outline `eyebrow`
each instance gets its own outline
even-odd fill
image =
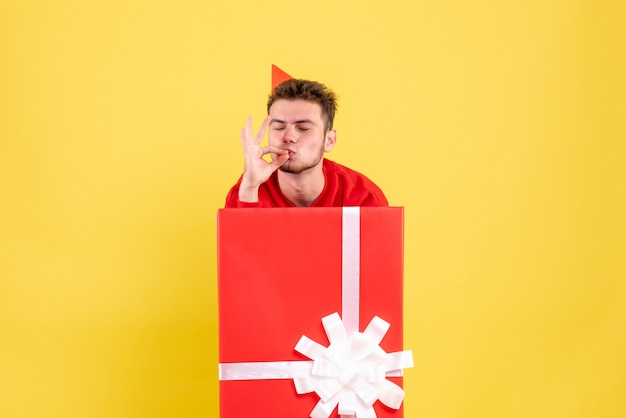
[[[304,123],[315,124],[312,120],[308,119],[301,119],[295,121],[294,124],[300,124]],[[279,123],[286,124],[287,122],[283,120],[274,118],[270,122],[270,124],[275,123]]]

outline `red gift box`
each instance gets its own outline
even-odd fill
[[[292,375],[310,374],[313,361],[294,349],[303,335],[325,347],[329,345],[329,338],[321,320],[336,311],[342,317],[348,336],[355,331],[362,331],[376,315],[391,325],[378,344],[385,353],[402,353],[403,241],[403,209],[383,207],[359,208],[309,208],[223,209],[218,212],[218,278],[220,389],[220,418],[259,417],[308,417],[321,401],[318,393],[297,394]],[[393,409],[376,400],[373,406],[377,417],[403,417],[403,408]],[[402,387],[401,373],[387,372],[385,379]],[[330,416],[339,417],[338,408]],[[237,373],[243,369],[243,377]]]

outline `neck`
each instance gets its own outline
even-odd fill
[[[321,164],[303,172],[296,174],[292,174],[280,171],[278,173],[278,180],[280,188],[285,197],[297,206],[302,207],[307,207],[312,205],[322,192],[325,184],[325,179]]]

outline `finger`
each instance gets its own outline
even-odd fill
[[[279,155],[274,159],[270,162],[270,165],[273,171],[277,169],[285,163],[289,158],[288,152],[284,154]]]
[[[246,123],[246,130],[245,135],[246,133],[246,139],[251,138],[252,134],[252,118],[251,116],[247,116]]]
[[[288,154],[288,151],[278,147],[267,145],[269,146],[260,147],[260,149],[264,155],[269,153],[284,154]]]
[[[255,144],[260,144],[262,141],[265,135],[265,133],[270,122],[270,118],[268,114],[264,119],[260,128],[256,135],[255,140]]]
[[[246,129],[244,128],[240,128],[240,139],[243,147],[245,148],[247,144],[246,137]]]

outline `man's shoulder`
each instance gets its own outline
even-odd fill
[[[324,169],[332,172],[345,173],[350,175],[354,175],[360,177],[365,177],[363,174],[355,170],[331,160],[324,158],[323,163]]]
[[[343,165],[324,158],[324,169],[327,181],[331,183],[328,187],[343,195],[343,205],[348,205],[387,206],[388,202],[382,190],[371,180],[366,176],[360,172]]]
[[[323,163],[325,171],[330,174],[335,174],[342,175],[349,179],[356,180],[364,180],[373,184],[373,182],[366,176],[360,172],[331,160],[325,158]]]

